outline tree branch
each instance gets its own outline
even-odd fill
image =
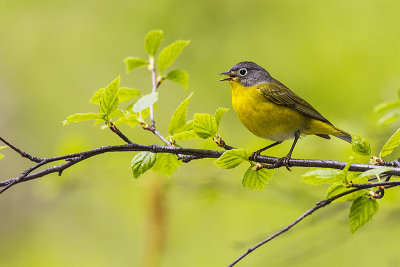
[[[350,190],[321,201],[316,204],[316,205],[305,212],[299,217],[291,223],[277,232],[263,240],[249,249],[234,261],[227,267],[231,267],[235,265],[245,257],[256,249],[265,244],[284,233],[313,213],[319,209],[326,206],[330,204],[335,200],[340,198],[344,196],[355,192],[364,189],[383,186],[389,188],[400,185],[400,181],[387,181],[383,182],[372,183],[360,184],[352,184],[351,187],[356,187]]]
[[[157,145],[144,145],[133,143],[130,144],[111,146],[106,146],[83,152],[48,158],[42,158],[38,164],[27,170],[20,176],[2,181],[0,181],[0,187],[10,187],[18,183],[23,182],[42,177],[51,173],[57,172],[60,174],[66,169],[77,163],[97,155],[105,153],[114,152],[147,151],[155,153],[167,153],[193,156],[196,158],[210,158],[214,159],[219,157],[225,152],[223,151],[180,147]],[[303,167],[317,167],[324,168],[343,169],[347,163],[338,161],[324,160],[298,159],[290,159],[289,162],[291,166]],[[381,168],[381,166],[352,163],[349,169],[351,171],[355,171],[362,172],[367,170]],[[265,156],[258,156],[258,163],[275,164],[280,158]],[[30,173],[34,170],[46,164],[62,160],[67,160],[68,162],[55,166],[50,167],[34,173]],[[395,167],[386,174],[400,176],[400,168]],[[381,182],[391,186],[391,183],[396,183],[397,181],[392,182]],[[380,183],[369,183],[372,185],[377,185]],[[9,141],[4,143],[10,145]],[[22,156],[18,151],[20,151],[18,148],[16,151]],[[31,158],[37,158],[32,156],[31,156]]]

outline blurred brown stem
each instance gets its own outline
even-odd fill
[[[147,191],[148,209],[148,217],[146,223],[146,237],[143,256],[142,257],[142,262],[141,266],[156,267],[160,265],[161,258],[164,250],[165,244],[167,225],[167,204],[167,190],[168,188],[165,182],[153,179]]]

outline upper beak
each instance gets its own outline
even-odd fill
[[[229,81],[234,80],[231,78],[235,76],[230,72],[229,71],[227,72],[218,73],[218,75],[225,75],[229,76],[229,77],[222,79],[218,80],[221,81]]]

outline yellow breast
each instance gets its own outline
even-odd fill
[[[287,107],[275,104],[262,95],[262,93],[255,86],[247,88],[243,86],[237,81],[231,81],[229,82],[232,92],[232,101],[233,107],[241,121],[250,132],[260,137],[276,141],[282,141],[294,137],[295,132],[298,130],[303,130],[306,126],[309,120],[303,115]]]

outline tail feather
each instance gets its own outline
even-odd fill
[[[330,136],[326,134],[315,134],[318,136],[322,138],[329,139],[330,139]]]
[[[351,135],[345,132],[341,131],[342,134],[340,135],[332,135],[343,140],[350,143],[352,142],[352,138]],[[330,139],[330,136],[326,134],[315,134],[318,136],[322,138],[329,139]]]
[[[343,140],[350,143],[352,142],[352,138],[350,134],[346,132],[341,130],[330,123],[322,122],[324,121],[317,120],[313,119],[315,120],[311,120],[308,129],[304,129],[302,133],[311,135],[314,134],[318,136],[326,139],[330,139],[330,135],[334,136]]]
[[[352,138],[351,135],[345,132],[343,132],[343,135],[334,135],[334,136],[343,140],[350,143],[352,142]]]

